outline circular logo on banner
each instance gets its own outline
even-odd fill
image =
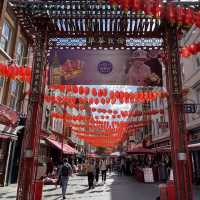
[[[112,72],[112,70],[113,66],[111,62],[107,61],[103,61],[99,63],[98,66],[98,71],[103,74],[107,74],[111,72]]]

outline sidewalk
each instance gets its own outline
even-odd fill
[[[139,183],[131,177],[120,177],[113,175],[108,177],[108,179],[105,185],[102,185],[101,182],[92,190],[88,190],[87,183],[87,177],[75,176],[70,178],[68,190],[67,195],[67,200],[155,200],[158,195],[159,197],[159,190],[157,184],[149,184]],[[55,186],[44,186],[43,195],[43,200],[61,200],[61,189],[58,187],[56,190]],[[17,185],[11,185],[8,187],[0,188],[0,200],[16,200],[16,195]],[[194,187],[195,196],[195,200],[200,200],[200,187]]]

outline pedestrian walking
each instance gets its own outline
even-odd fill
[[[96,159],[95,168],[95,179],[97,184],[99,180],[99,176],[100,170],[99,161],[97,160]]]
[[[102,161],[101,159],[100,168],[102,175],[102,181],[104,185],[106,181],[106,176],[107,168],[106,161],[104,158]]]
[[[94,161],[90,160],[88,164],[87,165],[87,170],[86,168],[87,172],[88,180],[88,185],[89,189],[93,189],[94,187],[94,176],[95,170]]]
[[[121,159],[120,166],[120,173],[121,177],[123,175],[125,175],[125,163],[124,159]]]
[[[107,164],[107,169],[110,175],[111,175],[111,174],[112,168],[111,170],[112,163],[110,159],[108,159]]]
[[[60,174],[60,180],[61,184],[62,192],[63,199],[66,199],[66,196],[65,198],[68,183],[69,177],[70,176],[72,175],[72,168],[70,164],[68,163],[68,159],[64,158],[66,159],[63,159],[63,164],[60,170],[59,176]]]

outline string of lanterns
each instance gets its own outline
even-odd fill
[[[61,119],[67,121],[91,121],[95,123],[98,123],[98,119],[109,119],[110,117],[109,115],[108,118],[105,116],[94,116],[96,117],[84,115],[79,115],[75,116],[71,115],[67,114],[69,115],[64,115],[60,113],[54,112],[52,114],[51,112],[51,117],[54,118]],[[118,120],[122,119],[121,115],[116,117],[114,116],[112,116],[112,119],[116,119],[117,118]],[[95,117],[95,121],[94,119]],[[103,122],[105,122],[104,120]]]
[[[23,82],[30,82],[31,80],[31,75],[32,69],[29,67],[19,66],[19,67],[15,65],[9,65],[9,66],[5,64],[1,64],[0,62],[0,76],[2,76],[15,80],[19,80]]]
[[[180,54],[182,57],[186,58],[192,55],[194,55],[200,52],[200,42],[196,43],[194,43],[190,45],[186,46],[181,49]]]
[[[152,91],[146,92],[135,92],[127,93],[129,94],[125,97],[126,92],[120,91],[121,92],[117,91],[116,92],[110,91],[110,97],[105,97],[107,98],[101,97],[103,98],[97,97],[86,97],[88,96],[81,97],[61,96],[46,95],[44,96],[44,100],[49,103],[52,103],[61,105],[66,104],[71,104],[73,107],[73,105],[78,103],[81,104],[97,104],[95,105],[101,104],[105,105],[106,104],[114,104],[118,102],[122,104],[124,103],[126,104],[138,102],[142,103],[147,102],[153,101],[159,97],[161,98],[165,98],[168,97],[168,93],[164,92],[150,92]],[[118,94],[120,93],[121,95]]]
[[[137,12],[141,12],[142,11],[147,15],[153,16],[157,18],[164,18],[168,20],[169,22],[173,23],[189,25],[190,26],[194,24],[198,27],[200,27],[200,11],[197,11],[189,7],[185,7],[181,5],[176,5],[172,3],[164,4],[160,3],[162,2],[158,0],[148,0],[150,1],[142,0],[109,0],[110,4],[113,6],[121,6],[121,7],[126,13],[129,9],[130,10]]]

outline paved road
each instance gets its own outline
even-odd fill
[[[67,200],[155,200],[159,194],[158,185],[156,184],[147,184],[139,183],[130,177],[120,177],[113,175],[108,177],[108,179],[105,185],[102,185],[100,182],[93,190],[88,190],[87,183],[87,177],[73,176],[70,180],[68,189]],[[43,200],[61,200],[61,192],[60,188],[55,189],[55,186],[45,186],[43,194]],[[0,188],[0,200],[12,200],[16,199],[16,185],[12,185],[4,188]],[[196,196],[195,200],[199,200],[200,192],[199,188],[195,191],[199,190],[198,197],[196,193]]]

